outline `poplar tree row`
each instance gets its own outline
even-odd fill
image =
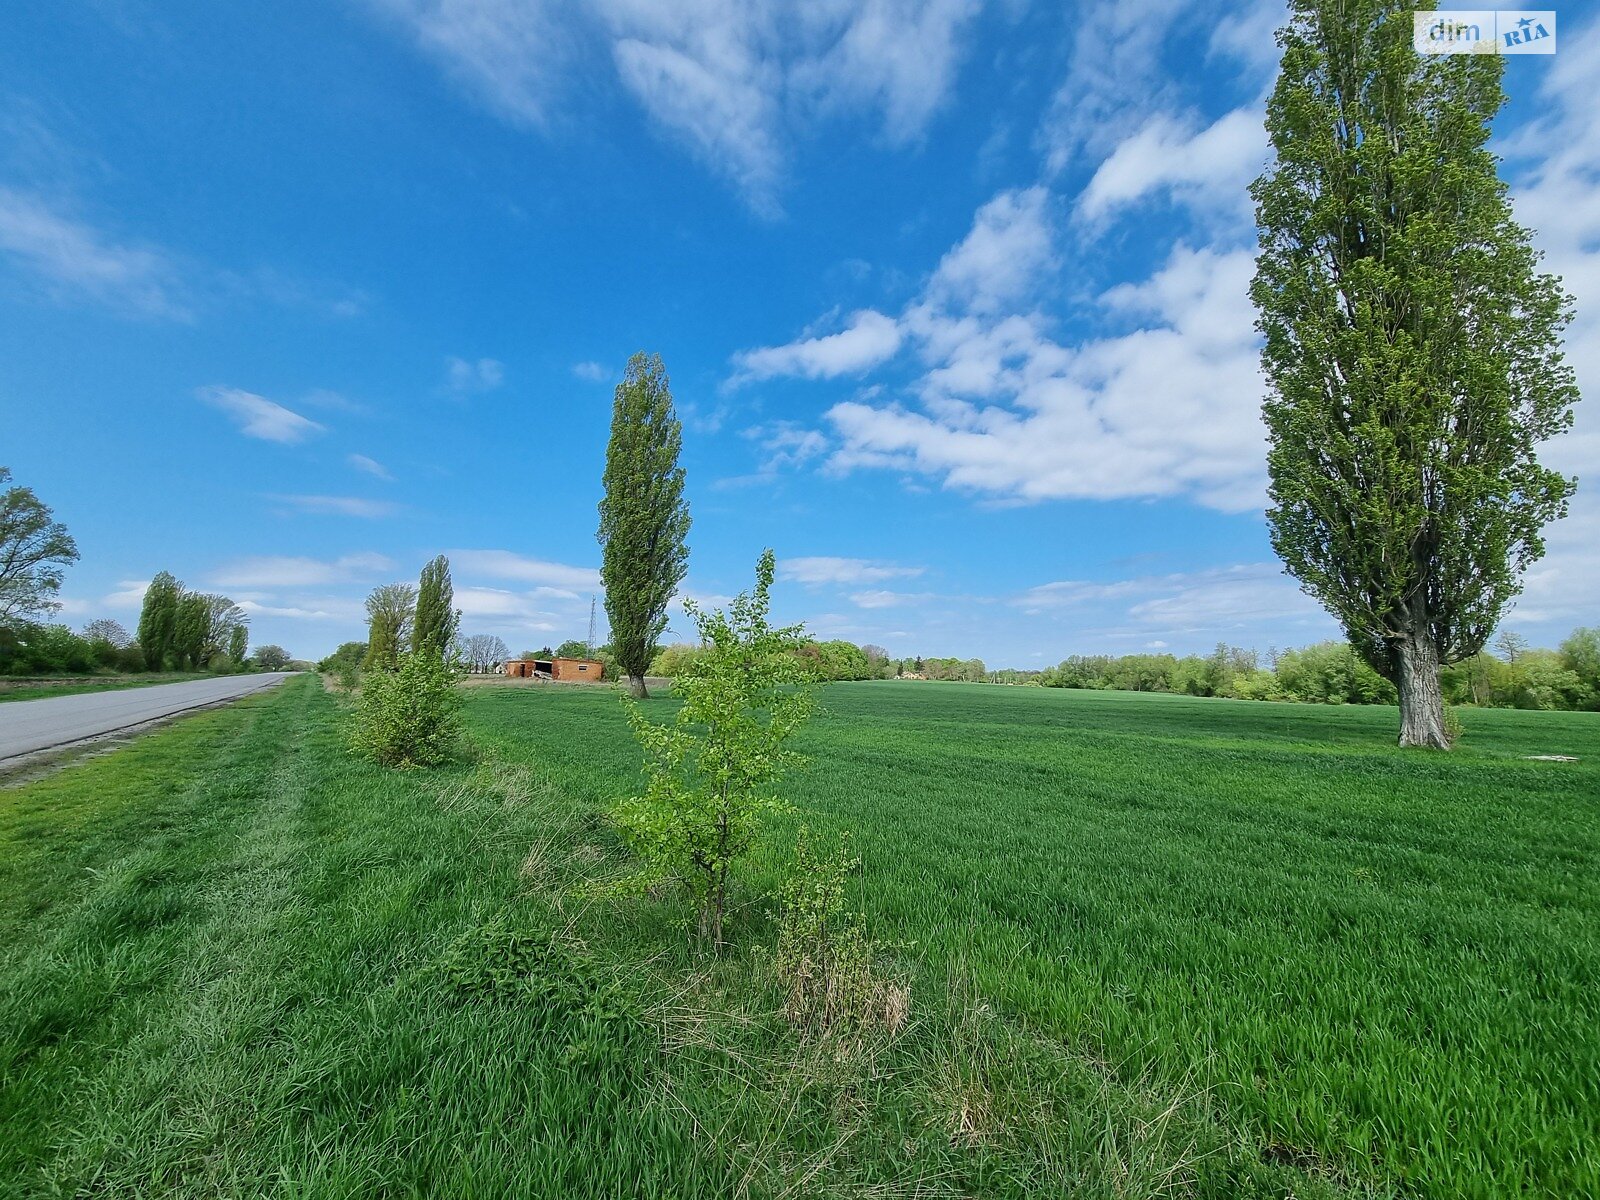
[[[169,572],[163,571],[154,578],[145,593],[136,639],[149,670],[205,669],[215,665],[222,654],[235,663],[243,662],[248,646],[248,617],[241,608],[225,595],[190,591]]]

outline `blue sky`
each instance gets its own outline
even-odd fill
[[[64,620],[135,619],[142,585],[161,568],[250,610],[254,637],[311,657],[362,634],[361,597],[449,552],[466,631],[500,633],[515,651],[584,635],[596,579],[595,513],[612,390],[629,353],[646,348],[664,356],[682,416],[692,512],[690,595],[715,599],[747,586],[762,546],[780,556],[779,616],[899,654],[982,656],[992,665],[1041,666],[1071,653],[1305,644],[1337,630],[1274,564],[1264,527],[1259,375],[1248,299],[1253,233],[1245,189],[1266,158],[1260,101],[1272,80],[1278,5],[944,0],[689,0],[669,6],[638,0],[349,0],[252,6],[68,0],[0,10],[0,456],[67,523],[83,551],[64,588]],[[1495,133],[1518,209],[1580,302],[1569,346],[1587,394],[1600,379],[1600,136],[1590,117],[1600,31],[1588,5],[1561,9],[1557,56],[1509,59],[1510,104]],[[1584,488],[1508,624],[1545,645],[1600,615],[1599,507]],[[1583,477],[1600,465],[1600,416],[1580,405],[1579,425],[1547,457]]]

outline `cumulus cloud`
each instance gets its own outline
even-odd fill
[[[229,415],[245,435],[282,444],[296,444],[315,434],[323,432],[325,427],[265,397],[236,388],[216,385],[197,389],[197,398]]]
[[[1048,212],[1049,194],[1041,185],[1025,189],[1001,192],[977,210],[971,231],[940,260],[928,290],[928,300],[933,304],[985,314],[1029,299],[1039,282],[1058,265],[1054,249],[1054,233]]]
[[[1133,317],[1145,322],[1134,331],[1068,346],[1050,337],[1037,319],[1012,317],[993,323],[926,310],[916,316],[927,353],[935,365],[922,380],[919,406],[844,401],[827,412],[841,446],[829,461],[838,470],[884,467],[936,476],[947,486],[1019,501],[1187,496],[1224,511],[1247,511],[1262,500],[1264,436],[1258,415],[1262,389],[1247,285],[1254,265],[1248,251],[1223,253],[1178,246],[1159,273],[1140,284],[1119,286],[1099,298],[1102,318]]]
[[[921,576],[926,568],[900,565],[881,561],[858,558],[823,556],[782,558],[777,562],[779,578],[810,586],[831,585],[855,585]]]
[[[852,314],[846,327],[837,333],[810,337],[780,346],[764,347],[740,353],[733,358],[738,371],[730,380],[731,384],[782,376],[794,376],[817,379],[859,373],[882,363],[895,355],[902,343],[902,334],[897,320],[867,308]]]
[[[190,316],[174,262],[159,249],[122,242],[38,195],[0,185],[0,255],[4,255],[58,299],[84,299],[135,315],[185,320]]]
[[[1267,148],[1263,111],[1252,106],[1234,110],[1208,126],[1196,129],[1192,120],[1165,114],[1154,115],[1137,132],[1118,145],[1099,167],[1078,199],[1077,214],[1089,223],[1098,223],[1117,211],[1152,195],[1166,195],[1200,209],[1218,210],[1235,219],[1247,219],[1250,205],[1248,186],[1266,162]]]

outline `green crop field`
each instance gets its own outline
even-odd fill
[[[467,702],[475,759],[438,772],[384,772],[343,752],[338,701],[308,677],[0,796],[0,1195],[226,1195],[1581,1196],[1600,1185],[1600,716],[1468,711],[1465,746],[1446,757],[1393,749],[1395,712],[984,686],[880,683],[830,686],[801,747],[811,760],[784,789],[796,805],[750,870],[725,959],[696,956],[674,899],[611,899],[602,885],[627,865],[602,810],[635,781],[638,758],[616,696],[603,688],[477,689]],[[852,893],[913,996],[905,1028],[803,1036],[783,1021],[766,962],[782,847],[802,818],[816,830],[852,830],[863,864]],[[1525,761],[1532,754],[1577,754],[1578,763]]]

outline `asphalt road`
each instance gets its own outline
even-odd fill
[[[236,698],[277,685],[291,676],[289,672],[232,676],[0,704],[0,761],[101,736],[193,709]]]

